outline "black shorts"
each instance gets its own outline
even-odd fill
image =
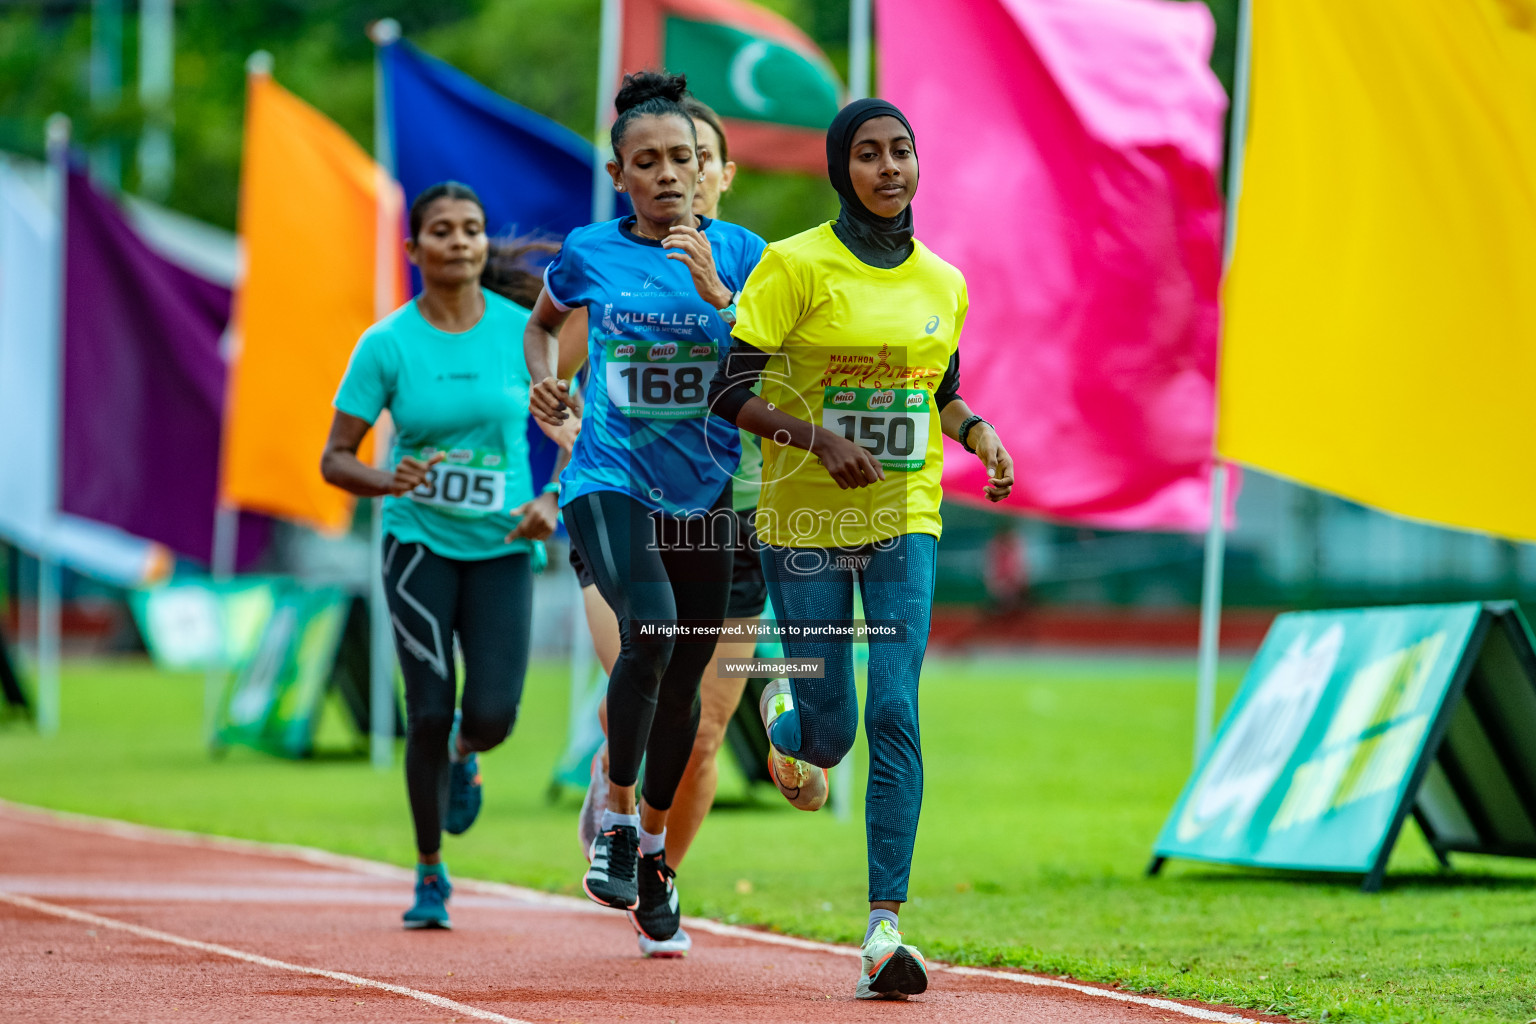
[[[727,619],[748,619],[760,616],[766,604],[766,587],[760,555],[760,548],[753,521],[755,508],[736,512],[738,523],[737,542],[734,549],[731,589],[726,614]],[[583,589],[596,584],[593,577],[573,543],[570,547],[569,561]]]

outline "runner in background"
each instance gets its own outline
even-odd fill
[[[718,783],[716,757],[746,685],[746,677],[719,677],[719,662],[753,657],[757,645],[750,641],[719,643],[701,681],[700,720],[688,766],[677,789],[667,831],[666,860],[674,869],[679,868],[714,800]],[[761,481],[760,438],[741,430],[742,461],[733,481],[733,503],[739,530],[734,554],[730,596],[726,613],[726,625],[741,628],[757,621],[766,603],[766,587],[753,522]],[[704,177],[694,197],[694,214],[717,219],[721,197],[730,189],[737,167],[729,158],[728,141],[717,113],[690,94],[680,103],[693,120],[698,142],[698,158]],[[610,672],[620,644],[617,618],[598,592],[590,574],[573,546],[570,559],[580,581],[594,648],[605,672]],[[596,837],[607,800],[607,749],[605,744],[592,759],[591,781],[585,795],[578,824],[579,843],[585,852]],[[649,956],[683,956],[691,947],[691,939],[681,927],[671,940],[658,942],[639,932],[641,952]],[[586,357],[585,338],[576,352],[568,343],[568,330],[561,333],[561,375],[572,376]],[[799,805],[814,811],[825,799],[824,775],[820,789],[807,786]],[[605,702],[599,710],[605,734],[607,727]]]
[[[441,854],[441,831],[464,833],[478,816],[482,794],[476,754],[501,744],[515,723],[527,666],[534,564],[558,513],[551,484],[537,495],[527,467],[527,371],[516,344],[528,319],[525,310],[480,286],[488,250],[482,205],[469,187],[448,181],[425,190],[411,206],[407,253],[422,275],[423,293],[363,333],[341,384],[320,470],[327,481],[363,498],[384,495],[384,579],[405,686],[407,729],[405,771],[418,852],[415,904],[403,914],[406,928],[450,928],[446,903],[453,890]],[[355,453],[374,422],[387,409],[397,432],[388,472],[363,464]],[[455,638],[466,665],[462,701],[456,692]]]
[[[616,101],[611,171],[616,189],[630,194],[635,215],[573,231],[547,274],[525,336],[533,413],[553,427],[581,411],[585,400],[552,373],[560,366],[557,332],[572,307],[589,308],[588,413],[561,482],[561,505],[574,546],[606,602],[617,614],[621,643],[608,683],[609,788],[599,833],[592,842],[583,889],[597,903],[628,910],[648,940],[673,940],[680,926],[678,899],[665,853],[667,824],[679,781],[687,768],[698,726],[700,679],[713,653],[715,637],[688,639],[641,631],[640,623],[680,620],[716,627],[724,617],[729,594],[736,519],[731,509],[731,478],[741,456],[738,431],[707,414],[707,386],[729,334],[725,315],[762,250],[763,242],[745,229],[694,214],[694,195],[704,176],[697,161],[695,124],[679,103],[686,91],[683,77],[650,72],[627,76]],[[636,798],[641,756],[646,760],[643,796]]]
[[[932,607],[944,436],[954,438],[988,465],[987,498],[1000,501],[1012,487],[1012,461],[993,430],[959,398],[958,340],[969,305],[963,276],[913,238],[911,201],[919,180],[913,131],[897,108],[880,100],[859,100],[840,112],[827,134],[828,171],[841,203],[839,219],[770,246],[743,291],[731,354],[710,388],[712,411],[764,437],[764,484],[757,518],[769,591],[782,620],[810,625],[851,620],[855,580],[869,621],[901,625],[901,636],[870,644],[865,720],[871,758],[866,811],[870,911],[856,995],[860,998],[904,998],[927,988],[926,962],[895,928],[907,890],[923,785],[918,719],[918,686]],[[824,659],[824,678],[776,681],[765,690],[760,708],[771,744],[784,755],[826,770],[840,762],[854,744],[859,716],[850,640],[784,636],[787,657]],[[762,378],[761,398],[749,389]]]

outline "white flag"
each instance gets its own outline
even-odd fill
[[[58,221],[38,192],[10,167],[0,162],[0,438],[8,439],[0,445],[0,537],[36,554],[46,554],[72,569],[124,586],[138,585],[163,573],[168,558],[159,546],[105,525],[57,512],[61,274]]]

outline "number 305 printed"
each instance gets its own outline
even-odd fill
[[[505,494],[505,473],[460,466],[439,466],[429,471],[424,482],[409,493],[412,499],[420,503],[469,514],[485,514],[503,509]]]

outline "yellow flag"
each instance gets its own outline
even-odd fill
[[[1253,0],[1253,98],[1232,266],[1226,284],[1217,449],[1231,459],[1406,516],[1536,541],[1536,116],[1536,0]]]
[[[401,208],[398,187],[340,127],[260,73],[249,78],[240,197],[240,233],[246,266],[235,296],[234,333],[237,349],[231,368],[224,437],[222,492],[224,500],[238,507],[302,521],[327,531],[345,530],[351,519],[352,497],[322,481],[318,467],[332,416],[332,401],[358,336],[373,322],[405,299],[398,232]]]

